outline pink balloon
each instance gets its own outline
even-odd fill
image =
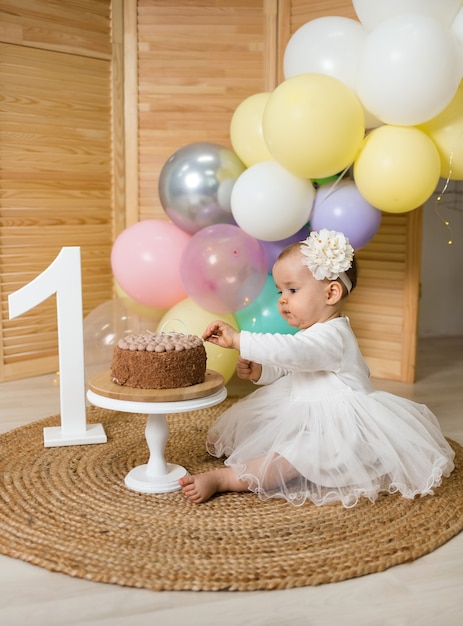
[[[257,297],[265,285],[267,274],[267,262],[263,248],[257,240],[234,225],[218,224],[204,228],[193,235],[183,253],[180,268],[180,272],[184,287],[191,299],[207,311],[219,313],[230,313],[245,307]]]
[[[187,297],[180,275],[180,260],[183,252],[192,237],[169,221],[152,219],[140,221],[124,230],[117,238],[112,248],[111,259],[112,270],[117,281],[126,294],[137,302],[147,306],[164,309],[169,308],[181,300]]]
[[[344,233],[356,251],[366,245],[376,233],[380,225],[382,213],[367,202],[359,192],[354,182],[350,180],[343,180],[337,183],[325,185],[317,190],[311,217],[311,228],[316,231],[326,228]]]

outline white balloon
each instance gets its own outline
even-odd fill
[[[412,14],[424,15],[432,18],[447,27],[449,26],[463,4],[463,0],[353,0],[353,7],[359,19],[367,30],[372,30],[382,22],[397,15]]]
[[[418,15],[400,15],[384,21],[368,35],[358,69],[356,92],[365,109],[385,123],[396,125],[417,125],[435,117],[449,104],[456,92],[461,78],[460,52],[456,39],[448,29],[429,17]]]
[[[233,216],[237,224],[243,231],[252,236],[263,241],[278,241],[288,238],[297,232],[309,221],[315,197],[315,189],[309,180],[296,176],[288,171],[275,161],[265,161],[254,165],[250,167],[238,177],[232,190],[231,203]]]
[[[463,9],[460,9],[452,23],[450,30],[456,38],[459,45],[460,52],[461,70],[462,78],[463,76]]]
[[[304,73],[319,73],[329,75],[339,80],[351,88],[355,89],[355,79],[358,62],[361,56],[367,33],[364,27],[357,21],[349,18],[329,16],[315,19],[306,23],[293,34],[288,43],[284,55],[284,71],[285,79]]]

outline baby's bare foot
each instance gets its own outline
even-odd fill
[[[219,477],[217,476],[218,472],[213,470],[202,474],[194,475],[188,475],[180,479],[179,483],[184,493],[192,502],[197,503],[205,502],[206,501],[219,491]]]

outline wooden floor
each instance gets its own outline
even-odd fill
[[[18,560],[0,556],[0,625],[5,626],[71,626],[75,624],[123,626],[231,625],[302,626],[361,626],[461,626],[463,622],[463,532],[436,551],[412,563],[398,566],[384,572],[333,584],[273,592],[155,592],[90,582],[47,571]],[[414,385],[375,381],[377,387],[427,404],[439,418],[444,434],[463,444],[463,337],[421,340],[419,350],[417,381]],[[51,375],[31,379],[0,384],[0,433],[46,416],[59,413],[59,391],[57,377]],[[229,394],[249,392],[250,386],[234,379],[229,383]]]

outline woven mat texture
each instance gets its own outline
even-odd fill
[[[155,590],[270,590],[329,583],[373,573],[423,556],[446,542],[463,529],[463,448],[454,442],[450,442],[456,451],[456,469],[434,495],[409,501],[395,495],[383,495],[374,505],[365,499],[355,508],[346,510],[338,503],[320,508],[309,503],[297,508],[281,500],[260,501],[253,493],[222,494],[201,505],[191,504],[180,491],[166,494],[141,494],[126,489],[123,479],[130,469],[147,461],[149,455],[144,435],[146,415],[112,412],[90,406],[87,421],[102,423],[108,436],[107,444],[45,448],[43,444],[43,427],[59,425],[59,415],[37,421],[0,436],[0,552],[50,570],[89,580]],[[223,465],[220,461],[209,457],[204,446],[206,431],[217,415],[236,399],[229,398],[219,406],[183,414],[168,415],[170,434],[166,449],[167,461],[185,466],[192,473]]]

